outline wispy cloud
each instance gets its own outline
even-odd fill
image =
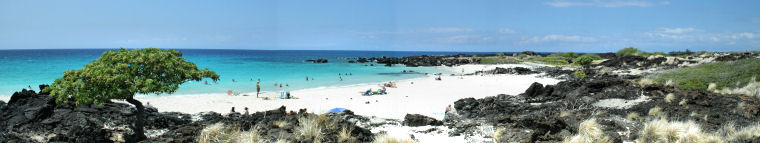
[[[595,38],[576,35],[567,35],[555,34],[551,34],[542,37],[536,36],[519,41],[518,44],[524,45],[527,44],[535,44],[551,42],[592,42],[598,40]]]
[[[503,28],[504,29],[499,29],[498,31],[499,33],[508,34],[514,34],[518,32],[516,30]]]
[[[659,29],[646,33],[650,38],[654,38],[654,40],[666,40],[670,41],[691,42],[710,42],[727,44],[731,45],[743,42],[757,43],[760,39],[760,35],[756,32],[712,32],[704,30],[692,28],[659,28]]]
[[[659,28],[661,29],[656,32],[662,33],[673,34],[681,34],[685,33],[694,32],[703,31],[694,28],[688,27],[686,28]]]
[[[747,20],[751,23],[760,24],[760,18],[750,18]]]
[[[468,32],[472,32],[473,30],[468,28],[464,28],[448,27],[437,27],[435,28],[429,28],[425,30],[420,31],[418,32],[436,33],[451,33]]]
[[[606,1],[599,0],[587,1],[578,1],[560,0],[556,0],[554,1],[544,2],[544,4],[554,7],[571,7],[580,6],[603,7],[609,7],[607,8],[616,7],[648,7],[662,5],[669,5],[670,3],[666,1],[660,2],[637,1],[616,0]]]

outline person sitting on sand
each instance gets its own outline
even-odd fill
[[[371,88],[367,90],[363,95],[368,96],[372,94],[372,89]]]
[[[230,115],[231,114],[237,113],[235,111],[235,107],[232,107],[230,111]]]
[[[228,90],[227,92],[228,96],[232,95],[233,94],[232,90]]]
[[[244,115],[249,115],[249,112],[247,107],[245,107],[244,110]]]

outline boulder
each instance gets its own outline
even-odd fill
[[[306,62],[319,63],[328,63],[327,59],[319,59],[315,60],[305,60]]]
[[[406,114],[405,118],[404,119],[403,124],[407,126],[425,126],[429,125],[436,126],[443,125],[443,122],[439,120],[437,120],[433,118],[418,114]]]
[[[530,69],[522,67],[514,67],[513,70],[515,73],[520,74],[531,74],[536,72],[532,72]]]

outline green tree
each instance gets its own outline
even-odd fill
[[[179,87],[179,85],[187,81],[199,81],[205,78],[210,78],[215,81],[219,79],[219,75],[214,72],[207,69],[199,70],[194,63],[186,61],[182,56],[182,52],[174,50],[164,50],[150,47],[144,49],[126,50],[128,49],[112,50],[104,52],[99,59],[93,61],[82,68],[75,70],[69,70],[64,73],[62,78],[56,79],[54,83],[44,90],[51,93],[50,95],[56,97],[56,101],[65,103],[72,97],[75,101],[77,106],[81,105],[102,104],[112,99],[119,100],[125,100],[129,103],[134,105],[137,110],[134,126],[134,132],[133,139],[138,141],[146,138],[144,134],[143,124],[144,120],[144,107],[141,102],[132,98],[137,94],[161,94],[165,93],[170,94],[176,91]]]

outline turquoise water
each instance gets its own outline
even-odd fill
[[[256,80],[261,80],[262,91],[280,91],[279,84],[288,85],[287,90],[332,86],[338,86],[406,79],[424,76],[425,72],[430,73],[443,72],[442,68],[430,67],[406,67],[402,65],[396,65],[392,67],[377,66],[363,66],[371,63],[348,63],[347,57],[377,57],[381,56],[394,57],[409,56],[426,54],[431,55],[458,54],[454,52],[401,52],[379,51],[281,51],[259,50],[215,50],[183,49],[184,57],[189,61],[196,63],[199,68],[210,68],[222,77],[215,85],[208,79],[209,85],[204,85],[203,81],[199,82],[188,82],[182,85],[175,94],[225,93],[229,90],[242,93],[255,92]],[[68,49],[64,50],[0,50],[0,95],[9,95],[31,85],[33,90],[37,90],[37,84],[50,84],[67,70],[80,68],[99,57],[107,49]],[[318,58],[328,59],[328,63],[318,64],[303,61]],[[418,71],[421,73],[402,73],[401,70],[411,70]],[[305,80],[306,76],[310,77],[309,82]],[[343,75],[348,72],[352,75]],[[232,82],[233,78],[237,82]]]

